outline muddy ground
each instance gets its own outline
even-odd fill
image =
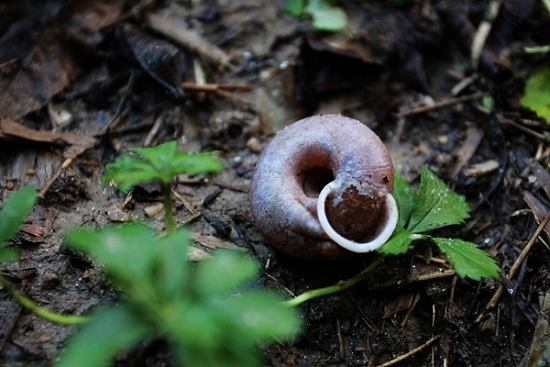
[[[89,0],[75,10],[62,1],[45,2],[38,16],[34,1],[0,5],[4,25],[0,30],[2,50],[2,84],[0,116],[38,131],[70,132],[93,138],[93,144],[41,140],[37,135],[15,136],[3,129],[0,153],[1,193],[3,200],[24,183],[45,191],[25,223],[39,231],[21,232],[11,243],[20,251],[20,259],[3,270],[23,292],[48,309],[67,314],[84,314],[119,298],[93,262],[65,250],[62,235],[75,225],[102,225],[130,218],[147,218],[143,209],[160,201],[154,189],[128,197],[99,182],[106,165],[128,148],[159,144],[177,138],[181,149],[192,152],[219,150],[225,166],[219,175],[179,177],[173,187],[187,203],[176,200],[177,220],[188,223],[197,240],[194,246],[207,253],[217,247],[242,246],[264,264],[263,285],[296,295],[349,278],[361,271],[371,258],[367,255],[335,262],[310,262],[290,257],[271,247],[254,228],[247,194],[253,167],[262,149],[282,126],[314,113],[340,113],[367,123],[386,143],[397,170],[416,188],[422,165],[426,165],[457,192],[465,195],[472,208],[471,218],[462,226],[441,232],[475,242],[497,259],[506,276],[548,210],[547,182],[534,169],[536,162],[547,171],[550,153],[545,122],[519,104],[527,76],[546,56],[523,54],[523,47],[550,44],[550,18],[541,1],[503,1],[476,68],[469,57],[474,33],[488,10],[486,2],[413,0],[402,6],[390,1],[339,1],[349,18],[348,30],[334,34],[315,31],[306,17],[298,20],[284,11],[282,1],[174,1],[169,15],[203,37],[195,48],[180,42],[174,34],[157,29],[149,13],[167,17],[165,8],[127,1],[113,2],[109,24],[92,24],[90,33],[75,31],[82,39],[63,36],[70,17],[109,3]],[[434,248],[420,247],[410,254],[388,259],[369,279],[344,292],[309,302],[302,307],[305,329],[293,342],[264,346],[266,366],[377,366],[430,342],[397,364],[403,366],[546,366],[537,353],[528,361],[530,350],[545,350],[544,321],[540,300],[550,288],[550,257],[545,234],[532,248],[516,276],[504,280],[507,290],[493,309],[484,309],[501,282],[496,280],[473,281],[456,277]],[[75,328],[53,324],[20,309],[7,293],[0,292],[3,346],[0,361],[1,366],[50,366]],[[157,40],[170,41],[186,57],[179,73],[162,64],[143,70],[144,48]],[[119,357],[116,366],[171,366],[170,351],[160,340]],[[200,84],[200,74],[211,84],[247,86],[214,92],[186,87],[182,96],[175,86],[178,81]],[[22,69],[34,84],[14,86]],[[27,25],[16,42],[8,25]],[[220,221],[232,230],[227,237],[212,221]],[[164,223],[155,216],[149,219],[160,230]],[[495,102],[492,110],[482,98],[489,95]],[[65,170],[61,167],[67,158],[73,159]],[[203,215],[195,216],[186,205]]]

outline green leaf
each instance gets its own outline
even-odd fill
[[[380,247],[379,252],[386,255],[396,255],[405,254],[408,250],[412,248],[411,243],[412,243],[411,234],[410,232],[399,226],[398,226],[392,235],[392,236],[385,244]]]
[[[550,65],[547,64],[540,67],[534,71],[528,80],[526,85],[524,94],[520,101],[523,106],[532,110],[540,117],[544,118],[548,124],[550,121]]]
[[[103,182],[114,181],[119,189],[124,192],[128,191],[135,186],[141,184],[150,182],[156,179],[165,184],[169,184],[176,175],[182,173],[198,174],[203,173],[220,171],[222,167],[222,162],[216,158],[217,152],[190,154],[178,150],[176,140],[156,147],[148,148],[137,148],[128,150],[135,156],[123,156],[107,166],[107,170],[103,177]]]
[[[393,195],[396,201],[398,208],[399,213],[398,226],[405,227],[409,219],[417,200],[417,195],[410,186],[405,180],[399,173],[395,172],[394,177],[394,188]]]
[[[416,203],[407,226],[408,230],[413,233],[421,233],[430,231],[439,228],[451,225],[460,224],[468,217],[470,209],[468,204],[463,196],[457,194],[448,188],[444,183],[425,167],[423,167],[421,178],[421,183]]]
[[[300,17],[303,14],[305,6],[305,0],[285,0],[284,7],[285,11],[286,11],[296,17]]]
[[[195,286],[198,291],[205,296],[209,296],[213,294],[220,295],[224,295],[230,293],[234,288],[243,283],[252,279],[258,272],[259,268],[257,263],[247,256],[241,253],[227,250],[218,252],[215,256],[204,260],[197,265],[196,271]]]
[[[247,292],[240,296],[236,296],[227,300],[226,308],[229,312],[229,315],[242,331],[243,337],[247,337],[256,342],[274,340],[278,338],[288,339],[296,335],[300,329],[301,324],[299,316],[296,309],[284,306],[282,302],[282,298],[274,294],[263,291]]]
[[[17,252],[15,249],[6,247],[0,247],[0,264],[7,262],[15,261],[17,258]]]
[[[95,312],[91,320],[82,327],[71,339],[67,347],[63,352],[60,359],[56,364],[56,367],[104,367],[109,365],[109,361],[118,353],[132,346],[139,340],[147,335],[150,330],[150,326],[146,324],[128,308],[123,306],[115,306]]]
[[[348,24],[347,16],[343,10],[337,7],[331,6],[326,0],[309,0],[308,5],[305,7],[304,12],[310,15],[313,19],[312,23],[313,27],[319,30],[335,32],[340,31],[346,28]]]
[[[157,291],[162,294],[163,300],[168,301],[177,300],[185,296],[184,291],[190,276],[190,265],[187,258],[188,248],[190,242],[188,229],[182,227],[173,232],[169,233],[158,241],[159,253],[156,276],[155,283]]]
[[[127,223],[118,226],[114,226],[100,230],[76,229],[69,232],[66,237],[67,243],[91,256],[102,264],[112,280],[119,286],[128,293],[129,297],[146,303],[156,302],[152,294],[157,293],[152,285],[154,268],[159,250],[158,241],[153,230],[143,225],[131,223]]]
[[[468,277],[474,280],[479,280],[482,278],[498,278],[500,273],[500,269],[494,259],[487,253],[479,248],[473,243],[454,238],[432,238],[439,248],[447,257],[450,263],[456,271],[459,276],[464,277]]]
[[[30,211],[38,198],[38,194],[34,188],[27,186],[25,186],[15,192],[6,200],[0,213],[0,246],[11,238],[16,235],[26,216]]]

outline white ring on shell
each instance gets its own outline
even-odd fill
[[[382,230],[378,236],[371,241],[363,243],[359,243],[343,237],[333,229],[327,218],[325,210],[325,203],[329,194],[333,192],[336,185],[335,181],[332,181],[324,187],[318,197],[317,208],[319,222],[326,233],[336,244],[350,251],[358,253],[364,253],[376,250],[384,244],[390,238],[394,231],[398,220],[398,211],[396,201],[390,193],[385,194],[387,220]]]

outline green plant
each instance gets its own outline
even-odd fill
[[[534,71],[529,78],[525,87],[524,95],[522,97],[520,101],[523,106],[532,110],[540,117],[546,120],[547,123],[550,123],[550,105],[548,102],[550,99],[550,64],[546,64],[541,66]]]
[[[318,30],[334,32],[344,30],[348,25],[348,21],[347,16],[342,9],[333,5],[334,1],[328,0],[285,0],[284,6],[286,11],[296,17],[300,17],[304,15],[309,15],[312,19],[312,26]]]
[[[14,236],[16,235],[26,216],[30,211],[34,205],[38,197],[36,190],[29,186],[25,186],[12,194],[4,203],[0,215],[0,263],[14,260],[17,255],[16,249],[6,247],[6,242]]]
[[[456,238],[449,238],[433,237],[426,233],[443,227],[460,224],[469,217],[470,208],[464,197],[457,194],[451,190],[427,168],[423,167],[419,192],[415,193],[400,175],[396,174],[394,186],[394,194],[399,210],[399,218],[397,227],[392,236],[379,250],[379,254],[368,267],[352,278],[334,285],[309,291],[285,302],[286,306],[295,306],[315,298],[335,293],[348,288],[360,282],[383,262],[385,256],[404,254],[413,248],[413,244],[421,241],[434,243],[447,258],[459,276],[479,280],[483,278],[498,278],[500,270],[494,259],[490,257],[488,253],[478,248],[476,244]]]
[[[420,188],[418,194],[414,193],[410,187],[400,175],[396,176],[394,193],[399,209],[399,217],[398,226],[391,239],[380,248],[380,253],[388,255],[397,255],[405,253],[411,248],[414,241],[428,241],[434,243],[447,258],[459,276],[479,280],[483,277],[490,278],[498,278],[500,270],[494,259],[490,257],[488,253],[479,249],[476,244],[455,238],[445,238],[433,237],[426,233],[444,227],[463,223],[469,216],[470,208],[464,197],[457,194],[451,190],[428,169],[423,166]]]
[[[113,180],[119,190],[126,192],[138,185],[156,180],[160,183],[164,201],[164,210],[167,230],[172,231],[175,227],[172,211],[172,204],[170,190],[172,181],[176,175],[182,173],[197,174],[220,171],[222,167],[221,161],[215,158],[216,152],[193,154],[186,153],[177,149],[177,142],[173,141],[151,148],[139,148],[129,149],[129,155],[122,156],[114,162],[108,165],[103,178],[104,184]]]
[[[273,292],[262,289],[252,289],[249,283],[259,271],[258,264],[244,254],[229,251],[218,253],[195,266],[187,260],[187,253],[190,241],[188,231],[168,223],[170,216],[166,212],[167,235],[161,236],[146,226],[133,223],[99,229],[76,229],[69,232],[66,238],[68,244],[89,255],[102,265],[109,278],[124,294],[124,299],[118,304],[94,312],[90,320],[70,341],[57,364],[58,367],[81,366],[85,367],[104,366],[119,352],[132,347],[140,340],[155,337],[165,337],[172,346],[178,364],[184,366],[261,366],[256,349],[257,343],[292,337],[298,332],[300,325],[298,313],[283,306],[282,298]],[[189,155],[178,151],[174,142],[152,148],[132,149],[134,156],[120,158],[108,167],[104,180],[113,180],[119,188],[125,191],[138,184],[156,180],[169,187],[174,175],[183,172],[201,173],[219,170],[222,164],[211,154]],[[163,189],[165,208],[171,211],[170,190]]]

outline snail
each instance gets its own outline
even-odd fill
[[[293,123],[277,133],[260,155],[253,173],[250,192],[252,214],[257,228],[267,241],[280,250],[296,257],[315,260],[346,257],[354,253],[362,253],[375,250],[390,238],[396,226],[398,217],[397,205],[393,197],[393,165],[389,154],[380,138],[367,126],[356,120],[339,115],[319,115],[309,117]]]

